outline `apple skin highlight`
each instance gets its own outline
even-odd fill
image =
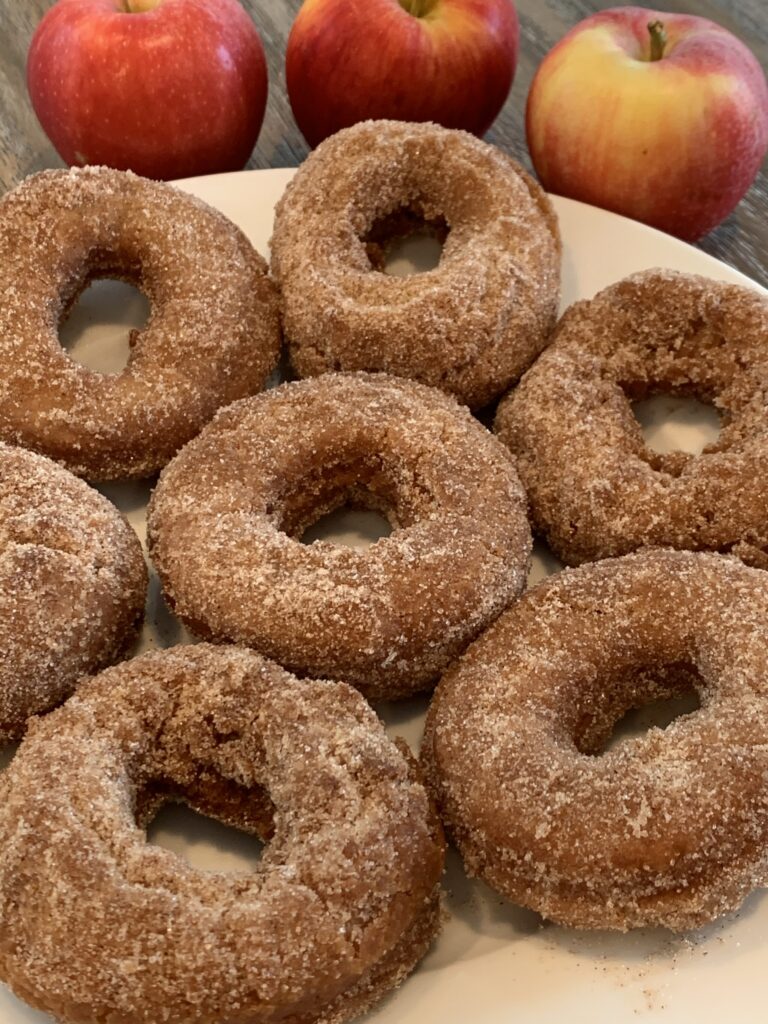
[[[365,4],[343,0],[305,0],[292,28],[287,45],[286,75],[289,98],[298,125],[311,147],[326,137],[363,119],[434,121],[450,128],[462,128],[480,136],[488,129],[506,100],[514,77],[519,37],[517,14],[511,0],[434,0],[420,4],[421,17],[410,13],[396,0],[366,0]]]
[[[578,24],[547,55],[537,71],[528,96],[526,122],[528,144],[536,170],[546,190],[621,213],[692,242],[719,224],[741,199],[756,176],[768,146],[768,87],[759,63],[746,46],[726,30],[706,19],[630,7],[604,11]],[[650,61],[649,22],[662,21],[668,37],[661,60]]]
[[[267,97],[267,69],[262,44],[251,20],[237,0],[160,0],[153,9],[132,13],[118,0],[59,0],[42,19],[33,38],[27,61],[27,85],[38,120],[63,160],[70,165],[103,164],[160,179],[167,179],[241,169],[249,158],[261,128]]]

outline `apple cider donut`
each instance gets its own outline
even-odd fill
[[[513,901],[566,926],[620,929],[657,924],[678,931],[696,928],[738,907],[751,890],[768,882],[768,575],[728,556],[654,549],[563,571],[540,584],[500,617],[438,684],[429,712],[422,754],[446,828],[458,845],[468,869]],[[615,723],[628,710],[662,694],[665,671],[673,693],[682,679],[699,692],[700,709],[602,752]]]
[[[76,474],[96,479],[147,476],[156,471],[209,420],[220,406],[261,389],[277,360],[279,346],[278,301],[264,262],[240,231],[217,211],[171,186],[105,167],[42,172],[29,178],[0,201],[0,275],[3,297],[0,307],[0,438],[60,460]],[[151,315],[144,329],[132,332],[129,362],[119,374],[96,373],[71,359],[58,340],[58,324],[89,281],[106,276],[134,283],[151,302]]]
[[[412,757],[388,738],[380,721],[358,693],[344,683],[297,679],[254,652],[240,648],[197,645],[150,653],[111,669],[84,684],[66,705],[45,719],[34,721],[5,778],[0,813],[0,976],[24,1001],[71,1024],[113,1021],[125,1024],[249,1022],[340,1023],[363,1012],[403,979],[426,952],[439,926],[439,882],[443,864],[443,837]],[[144,828],[158,806],[169,799],[184,802],[208,815],[257,834],[266,843],[259,866],[249,874],[197,870],[169,850],[148,844]]]
[[[60,466],[40,455],[0,443],[0,742],[21,737],[28,716],[50,710],[69,695],[82,675],[97,671],[123,656],[134,640],[143,617],[147,575],[140,543],[133,530],[108,500]]]
[[[312,376],[331,370],[383,371],[437,386],[473,407],[482,406],[508,389],[545,346],[555,322],[559,297],[560,242],[556,216],[547,196],[530,176],[502,152],[468,134],[434,125],[372,120],[344,130],[319,145],[300,168],[277,207],[272,246],[272,272],[281,285],[284,327],[293,366],[300,377]],[[448,231],[439,265],[426,273],[401,278],[381,273],[370,259],[366,241],[374,244],[386,223],[402,224],[403,214],[432,226],[440,235]]]
[[[430,686],[450,660],[515,598],[525,586],[531,544],[524,495],[506,448],[450,397],[417,383],[383,375],[328,374],[316,379],[288,384],[227,408],[165,468],[150,504],[148,530],[150,552],[171,608],[192,630],[207,639],[247,644],[298,673],[347,680],[371,698],[403,697]],[[362,551],[328,542],[300,543],[302,532],[324,514],[345,504],[379,510],[393,526],[392,534]]]
[[[622,554],[647,545],[733,553],[757,567],[768,568],[768,405],[768,298],[750,289],[671,271],[653,270],[634,275],[567,309],[556,331],[554,342],[498,408],[496,432],[512,451],[531,505],[534,524],[561,560],[571,564]],[[680,451],[662,454],[647,447],[629,402],[656,392],[688,394],[715,405],[723,419],[719,438],[696,456]]]

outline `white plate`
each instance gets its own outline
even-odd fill
[[[762,892],[752,895],[739,914],[694,935],[679,938],[658,929],[623,935],[580,933],[543,924],[536,915],[510,905],[481,885],[467,881],[455,855],[450,855],[447,879],[449,917],[439,940],[415,974],[369,1018],[370,1024],[506,1024],[509,1020],[522,1024],[618,1024],[637,1018],[679,1024],[722,1024],[724,1017],[746,1024],[765,1020],[762,978],[768,953],[768,901]],[[665,266],[751,286],[749,279],[696,249],[635,222],[575,202],[554,197],[565,245],[563,268],[563,305],[588,296],[624,275],[654,266]],[[239,224],[262,253],[266,253],[275,205],[293,171],[280,169],[189,179],[181,186],[213,205]],[[119,286],[104,283],[87,291],[64,335],[78,338],[71,351],[84,359],[96,346],[104,372],[119,367],[127,326],[140,323],[146,305]],[[152,840],[177,851],[204,870],[249,870],[259,855],[256,843],[179,808],[163,810],[151,830]],[[638,414],[655,446],[698,448],[713,434],[712,412],[660,398]],[[162,605],[154,582],[141,649],[184,642],[187,634]],[[418,747],[425,700],[380,708],[391,729]],[[112,485],[102,488],[124,510],[142,539],[148,486]],[[51,1020],[26,1008],[0,987],[0,1024],[27,1024]],[[356,544],[376,535],[376,520],[348,516],[331,536]],[[537,578],[554,568],[551,556],[542,551],[532,574]]]

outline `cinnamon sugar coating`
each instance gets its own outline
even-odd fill
[[[148,545],[170,606],[193,631],[206,638],[248,644],[300,674],[345,679],[373,698],[402,697],[430,686],[442,670],[525,586],[531,545],[524,495],[507,450],[453,399],[421,384],[383,375],[327,374],[319,378],[284,385],[221,411],[210,425],[165,468],[151,502],[148,517]],[[344,503],[380,511],[391,522],[394,532],[363,551],[319,540],[305,546],[298,539],[311,523]]]
[[[143,618],[147,573],[140,544],[131,527],[105,497],[45,457],[0,443],[0,742],[21,737],[28,716],[49,710],[69,696],[82,675],[100,670],[123,656],[134,641]]]
[[[558,314],[560,243],[556,215],[545,193],[519,165],[495,148],[466,133],[434,125],[371,120],[341,131],[322,143],[301,166],[278,204],[272,241],[272,272],[281,285],[284,328],[296,374],[310,377],[331,370],[385,371],[441,388],[473,407],[480,407],[507,390],[546,344]],[[422,274],[394,278],[373,268],[365,241],[387,217],[398,218],[403,211],[429,222],[444,222],[449,230],[438,267]]]
[[[105,167],[42,172],[33,176],[0,200],[0,281],[4,298],[0,306],[0,438],[46,454],[68,466],[73,472],[94,479],[141,477],[155,472],[212,417],[218,407],[260,390],[277,361],[280,341],[277,295],[264,262],[238,228],[210,207],[171,186]],[[58,325],[87,283],[100,276],[121,279],[137,286],[152,303],[148,325],[132,333],[129,363],[120,373],[105,376],[73,361],[59,343]]]
[[[343,683],[297,679],[256,653],[240,648],[198,645],[151,653],[107,671],[84,684],[63,708],[34,723],[0,785],[0,976],[25,1000],[67,1024],[221,1024],[341,1022],[363,1011],[414,967],[432,940],[438,924],[437,887],[443,864],[442,835],[414,763],[386,735],[382,725],[360,695]],[[176,799],[260,835],[267,844],[256,870],[245,875],[198,870],[168,850],[147,844],[143,826],[159,803]]]
[[[0,442],[0,742],[21,736],[29,716],[50,710],[72,693],[80,677],[114,663],[131,646],[142,622],[147,573],[137,536],[115,507],[86,483],[46,458]]]
[[[638,273],[605,289],[592,300],[575,303],[562,317],[553,343],[499,407],[495,430],[512,451],[530,502],[534,524],[561,560],[570,565],[619,554],[648,545],[734,553],[750,564],[768,569],[768,406],[768,299],[753,290],[667,270]],[[723,422],[719,438],[698,456],[679,451],[661,454],[647,447],[629,402],[658,391],[691,395],[716,406]]]
[[[768,574],[723,555],[652,550],[567,570],[539,584],[501,617],[441,680],[429,710],[422,756],[446,827],[457,844],[470,874],[479,875],[506,897],[566,926],[621,929],[657,924],[679,931],[695,928],[738,907],[751,890],[768,882]],[[602,752],[614,725],[627,709],[694,686],[701,708]]]

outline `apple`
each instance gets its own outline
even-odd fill
[[[760,65],[748,48],[728,31],[701,17],[664,13],[637,7],[607,9],[577,24],[546,56],[535,75],[527,100],[526,131],[532,162],[546,190],[627,215],[687,240],[695,240],[719,224],[741,199],[756,176],[768,146],[768,87]]]
[[[287,90],[296,121],[310,146],[315,146],[326,137],[361,120],[385,118],[414,121],[434,121],[450,128],[462,128],[481,136],[493,122],[509,94],[516,66],[519,32],[517,15],[511,0],[306,0],[299,12],[289,35],[286,57]]]
[[[63,160],[70,165],[104,164],[154,178],[167,179],[241,169],[251,154],[263,121],[268,87],[263,45],[251,20],[237,0],[58,0],[39,23],[28,54],[27,81],[31,101],[42,126]]]

